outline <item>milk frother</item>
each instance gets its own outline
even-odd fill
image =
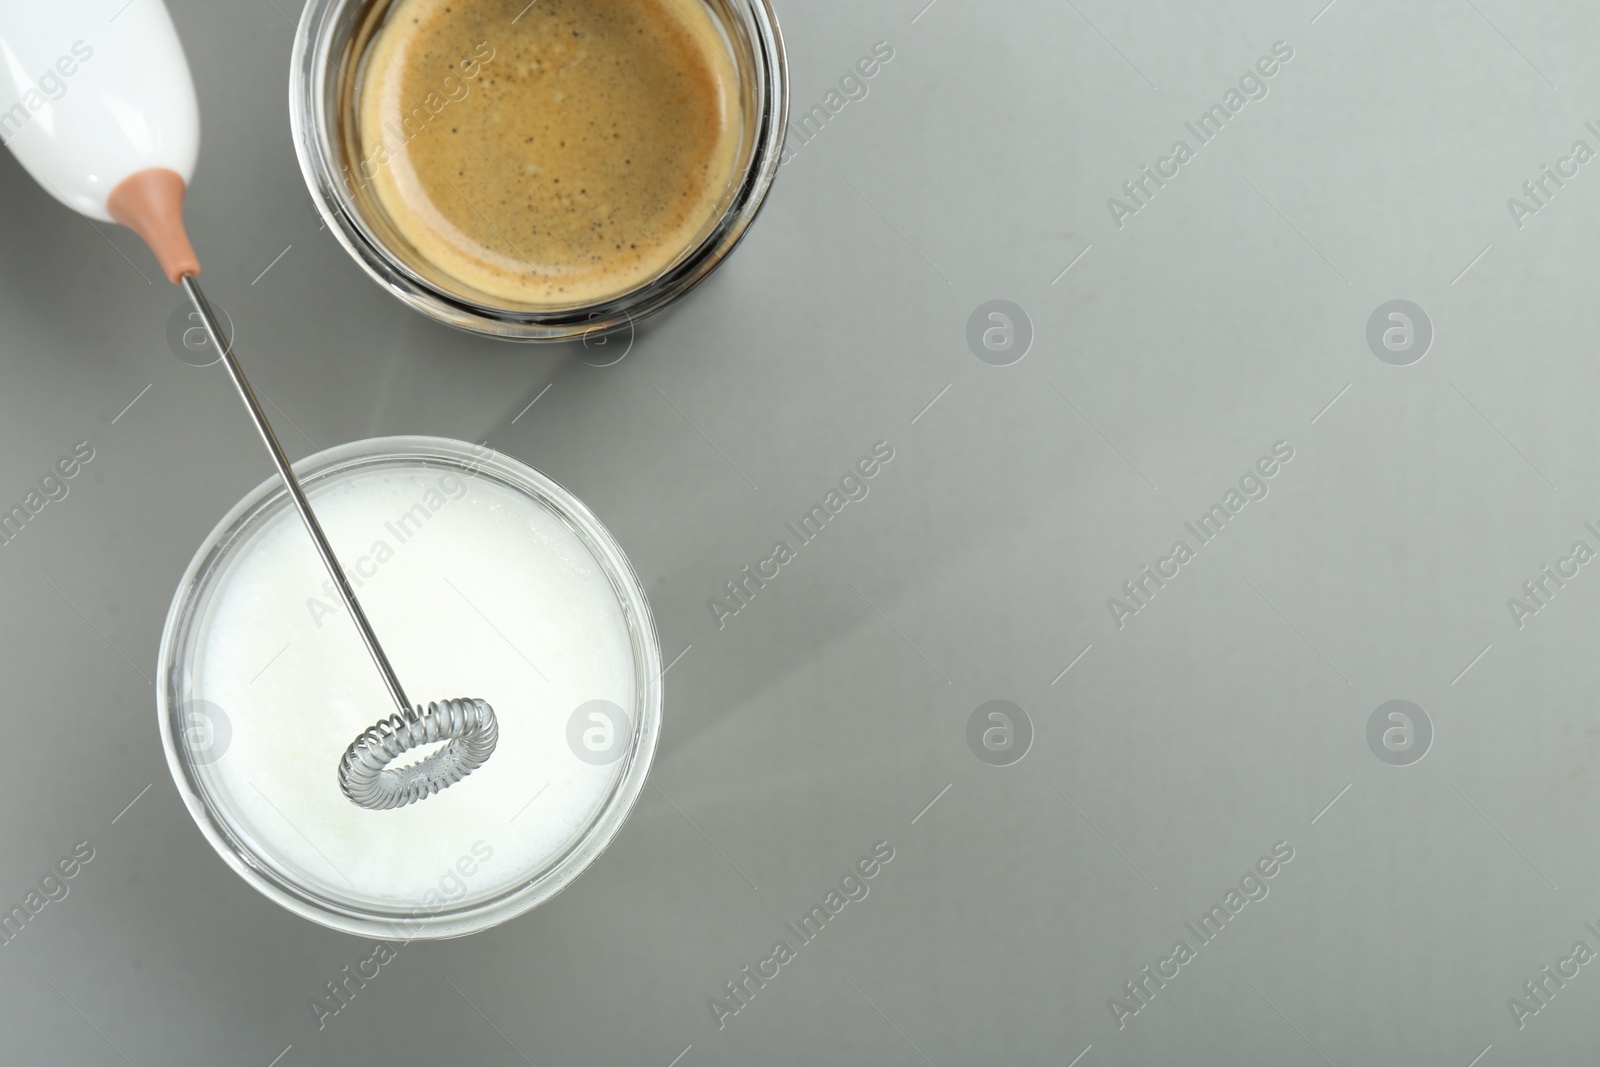
[[[498,724],[490,704],[480,699],[451,699],[415,707],[410,703],[198,282],[200,265],[184,228],[182,202],[199,152],[199,114],[194,86],[180,41],[162,0],[0,0],[0,138],[28,171],[54,198],[93,220],[122,223],[143,237],[169,281],[183,288],[237,390],[310,537],[399,712],[366,729],[348,748],[337,766],[341,789],[352,802],[370,809],[395,808],[423,799],[461,780],[484,763],[497,746]],[[391,768],[390,764],[411,748],[446,740],[445,748],[410,766]]]

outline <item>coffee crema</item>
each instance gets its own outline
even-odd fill
[[[434,269],[493,300],[534,307],[578,306],[619,296],[658,275],[691,248],[720,215],[735,179],[742,124],[737,74],[721,29],[699,0],[409,0],[397,0],[365,53],[356,111],[360,174],[399,235]]]

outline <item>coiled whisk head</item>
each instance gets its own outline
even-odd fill
[[[372,810],[386,810],[400,807],[428,797],[462,780],[485,762],[494,751],[498,738],[498,724],[492,708],[485,700],[468,698],[439,701],[406,717],[395,714],[367,729],[348,747],[338,766],[340,788],[353,803]],[[419,762],[392,770],[389,765],[403,754],[421,745],[448,740],[446,747]]]

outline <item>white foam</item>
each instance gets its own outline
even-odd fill
[[[210,601],[195,650],[188,696],[223,708],[232,732],[222,756],[205,769],[216,797],[266,853],[300,881],[327,895],[383,905],[431,905],[483,899],[526,881],[570,845],[598,813],[622,764],[596,766],[579,759],[567,745],[567,723],[575,708],[600,698],[633,712],[635,695],[634,661],[627,622],[605,572],[573,531],[547,507],[495,481],[419,465],[358,471],[319,483],[310,494],[317,514],[352,580],[361,580],[358,595],[413,704],[456,697],[478,697],[491,702],[500,723],[499,748],[483,768],[438,795],[394,811],[365,811],[341,795],[336,764],[355,735],[395,709],[348,616],[326,587],[327,577],[296,514],[285,508],[240,551]],[[461,864],[479,840],[478,855]]]

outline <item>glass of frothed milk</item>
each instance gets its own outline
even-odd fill
[[[222,858],[257,890],[304,918],[350,933],[388,938],[461,936],[501,922],[544,902],[579,875],[614,838],[643,787],[661,723],[660,650],[644,592],[617,543],[580,501],[536,470],[485,448],[436,437],[392,437],[340,446],[304,460],[295,469],[376,630],[409,693],[484,698],[499,718],[499,745],[483,767],[435,795],[393,811],[362,808],[342,794],[336,768],[351,740],[394,708],[278,479],[266,481],[236,506],[205,540],[179,585],[164,629],[157,686],[162,735],[170,769],[192,815]],[[400,757],[405,764],[432,754],[430,746]]]

